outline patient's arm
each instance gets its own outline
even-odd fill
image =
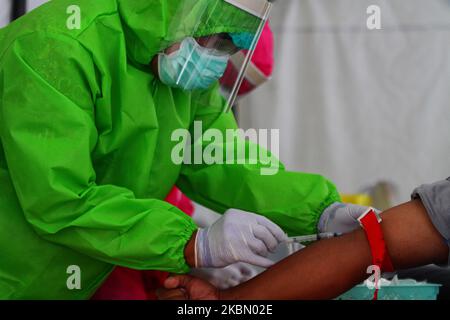
[[[370,249],[363,230],[360,229],[352,233],[338,238],[320,241],[283,260],[252,280],[226,291],[218,291],[203,282],[184,276],[178,276],[167,281],[166,288],[183,288],[177,290],[160,292],[161,298],[184,298],[199,299],[203,298],[240,299],[325,299],[334,298],[370,276],[366,272],[367,267],[372,264]],[[420,201],[416,200],[391,209],[382,214],[383,221],[382,226],[387,246],[395,268],[400,269],[434,263],[443,263],[447,261],[448,253],[448,247],[441,236],[430,221],[424,207]]]

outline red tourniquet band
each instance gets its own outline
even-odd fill
[[[358,219],[361,225],[365,231],[371,250],[372,258],[372,264],[378,266],[382,272],[393,272],[394,268],[391,260],[385,243],[381,226],[381,219],[376,213],[373,209],[370,209],[365,213]],[[378,288],[376,288],[374,295],[374,300],[377,300],[378,294]]]

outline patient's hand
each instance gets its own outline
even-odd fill
[[[209,283],[205,281],[191,276],[185,275],[176,275],[168,278],[164,283],[164,289],[159,289],[157,293],[159,299],[162,300],[215,300],[219,299],[219,290],[215,287]]]

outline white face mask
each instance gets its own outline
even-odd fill
[[[171,87],[178,88],[189,91],[200,89],[207,89],[215,82],[222,77],[226,69],[230,55],[217,50],[203,47],[193,38],[190,37],[185,39],[181,42],[180,47],[177,51],[170,54],[163,53],[159,54],[158,60],[159,74],[160,80],[165,84]]]

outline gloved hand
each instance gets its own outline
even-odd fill
[[[258,274],[257,270],[253,267],[245,263],[236,263],[223,268],[206,268],[192,269],[190,274],[194,276],[205,280],[212,284],[219,289],[224,290],[238,285],[251,279]]]
[[[274,262],[266,258],[270,252],[273,252],[280,243],[288,240],[287,235],[275,224],[263,216],[235,209],[230,209],[218,220],[214,224],[207,228],[198,230],[195,244],[196,254],[196,267],[224,267],[237,262],[246,262],[258,266],[266,268],[272,266]]]
[[[348,233],[360,227],[360,225],[357,219],[366,211],[367,211],[368,207],[350,204],[345,204],[336,202],[326,208],[320,218],[318,226],[319,232],[322,233],[328,232],[335,233]],[[375,209],[376,213],[380,213],[380,211]]]

